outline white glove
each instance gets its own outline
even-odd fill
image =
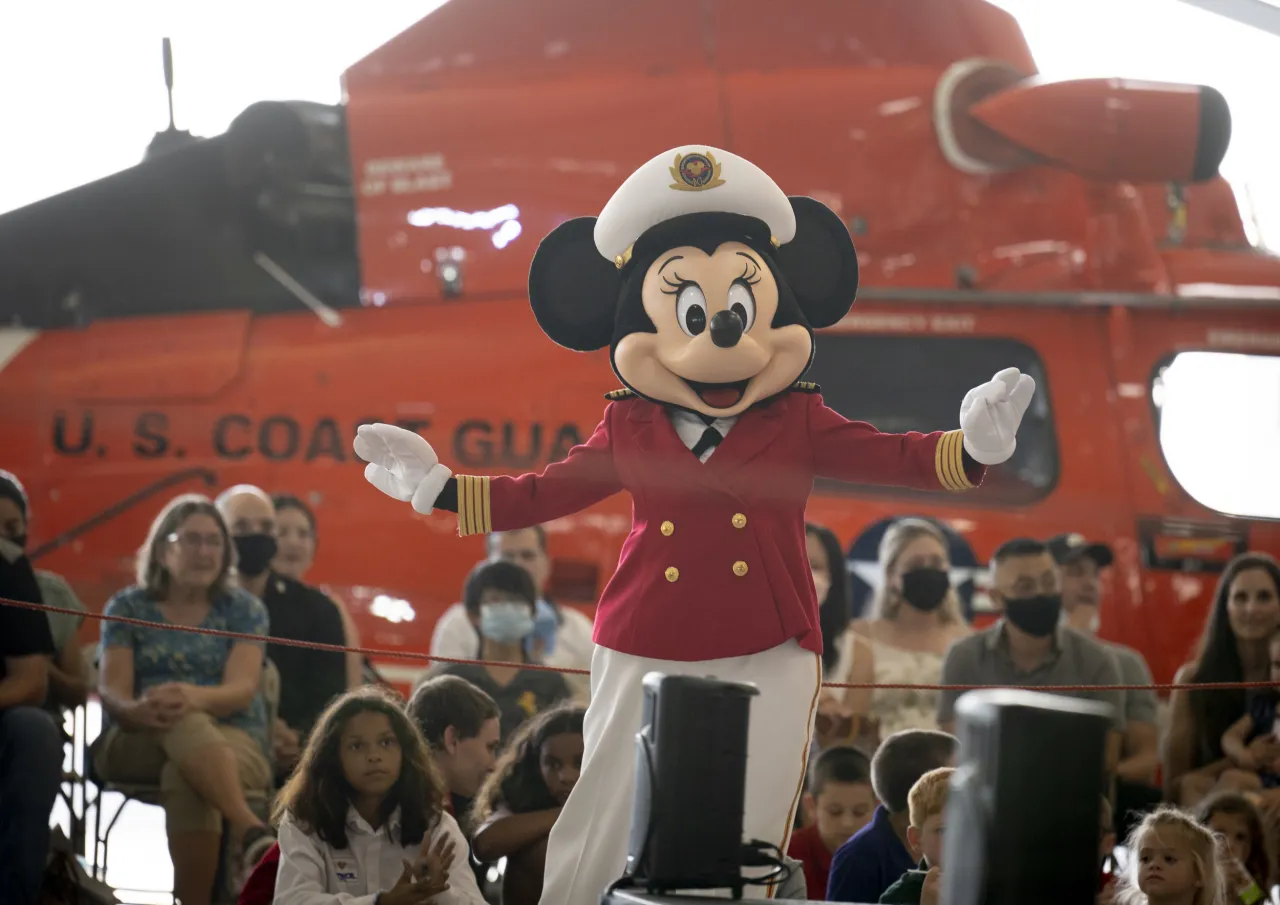
[[[960,412],[960,426],[963,432],[963,447],[974,460],[984,465],[995,465],[1009,460],[1016,448],[1016,433],[1035,391],[1035,383],[1032,377],[1021,373],[1015,368],[1008,368],[997,373],[992,380],[968,391],[962,402]]]
[[[391,425],[379,423],[359,426],[353,446],[357,456],[369,463],[364,472],[366,480],[383,492],[399,500],[410,502],[416,512],[430,514],[438,497],[452,474],[447,467],[439,463],[437,455],[429,443],[417,433]]]

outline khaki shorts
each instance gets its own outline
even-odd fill
[[[177,765],[199,750],[216,745],[230,746],[237,762],[241,787],[248,793],[270,793],[272,786],[271,767],[259,744],[244,730],[216,722],[208,713],[188,713],[168,730],[127,731],[117,726],[111,727],[100,744],[95,747],[94,759],[97,772],[106,781],[115,783],[159,785],[169,832],[221,832],[223,816],[202,798],[181,774]]]

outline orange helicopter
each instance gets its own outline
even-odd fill
[[[419,517],[367,487],[350,446],[358,424],[384,420],[422,432],[456,471],[509,474],[542,468],[589,435],[615,382],[605,353],[577,354],[554,346],[535,325],[524,290],[537,240],[567,218],[597,212],[622,179],[657,149],[699,140],[747,156],[789,192],[818,198],[844,217],[859,249],[863,288],[849,317],[820,334],[814,371],[829,406],[891,432],[951,425],[964,390],[1007,364],[1034,376],[1040,389],[1013,459],[965,497],[819,484],[808,517],[837,531],[863,598],[873,581],[874,541],[888,518],[921,513],[947,525],[969,614],[984,619],[981,565],[1007,537],[1077,531],[1116,550],[1100,634],[1142,650],[1159,681],[1167,681],[1195,642],[1221,565],[1245,547],[1280,553],[1280,512],[1222,513],[1191,496],[1171,470],[1160,441],[1162,369],[1194,350],[1268,357],[1280,351],[1280,261],[1250,247],[1231,188],[1217,173],[1231,133],[1227,104],[1213,88],[1107,79],[1043,81],[1013,17],[983,0],[810,0],[788,5],[752,0],[627,4],[586,0],[452,0],[345,71],[344,106],[263,102],[246,110],[223,135],[198,140],[170,128],[135,168],[0,217],[0,419],[6,466],[25,481],[34,507],[31,547],[41,566],[64,574],[93,609],[130,581],[133,555],[156,511],[171,494],[247,482],[303,496],[317,511],[322,551],[309,577],[348,602],[368,647],[420,653],[483,547],[480,538],[458,539],[452,516]],[[588,610],[613,567],[630,522],[629,502],[620,496],[548,526],[555,598]],[[392,681],[409,683],[427,664],[390,658],[377,664]]]

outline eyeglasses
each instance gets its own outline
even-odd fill
[[[213,534],[201,534],[194,532],[184,532],[180,534],[172,533],[166,538],[169,542],[174,543],[189,551],[197,551],[203,546],[215,550],[223,550],[225,545],[223,536],[219,533]]]

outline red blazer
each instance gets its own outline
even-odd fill
[[[650,660],[699,661],[754,654],[795,638],[805,649],[821,653],[818,605],[805,547],[804,514],[815,476],[866,484],[960,491],[978,486],[986,469],[963,458],[961,431],[885,435],[867,423],[850,421],[824,405],[816,385],[801,383],[769,404],[744,412],[706,463],[700,462],[678,436],[663,407],[618,390],[591,437],[541,473],[512,477],[457,476],[459,535],[525,528],[569,515],[625,489],[633,498],[633,522],[618,564],[598,603],[594,632],[595,644]]]

